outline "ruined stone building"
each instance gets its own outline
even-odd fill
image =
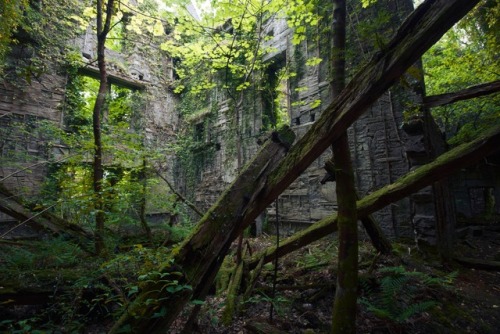
[[[76,62],[80,65],[77,73],[72,73],[65,63],[56,62],[39,55],[32,51],[28,52],[22,43],[13,47],[7,61],[6,76],[0,80],[0,152],[2,160],[0,167],[0,179],[7,188],[27,199],[36,202],[41,189],[51,171],[49,161],[62,163],[73,154],[65,144],[53,139],[42,124],[46,121],[68,132],[71,128],[67,121],[73,111],[68,96],[75,93],[68,90],[68,83],[77,76],[94,78],[98,78],[99,73],[96,60],[97,37],[90,26],[85,32],[68,41],[63,58],[70,60],[75,57]],[[145,145],[153,149],[172,141],[177,130],[178,123],[175,109],[178,97],[170,91],[173,72],[171,60],[157,47],[141,43],[140,47],[124,47],[121,52],[106,50],[108,81],[111,92],[114,86],[140,92],[142,106],[140,113],[141,135]],[[35,57],[49,68],[40,74],[24,77],[9,74],[31,62]],[[0,212],[0,221],[13,221],[12,217]],[[88,164],[92,154],[90,149],[90,155],[81,158],[83,164]],[[130,161],[131,165],[143,164],[141,161]],[[165,160],[171,158],[165,155]],[[26,40],[27,45],[32,41]]]
[[[422,131],[408,133],[402,127],[404,109],[416,104],[422,97],[416,81],[412,87],[396,86],[376,102],[349,130],[349,135],[357,186],[361,197],[395,180],[409,171],[412,167],[423,163],[428,159]],[[291,42],[293,33],[283,19],[269,23],[265,28],[268,36],[273,36],[270,42],[275,51],[266,57],[269,65],[264,77],[268,84],[274,85],[273,89],[277,89],[277,74],[282,67],[291,66],[298,75],[285,83],[286,100],[283,104],[287,105],[291,127],[298,136],[302,136],[330,102],[329,61],[331,49],[328,33],[318,39],[318,32],[331,24],[327,19],[299,45],[295,46]],[[279,197],[278,203],[281,223],[293,230],[306,226],[325,217],[336,210],[335,182],[320,183],[325,175],[324,164],[331,156],[331,152],[326,152]],[[217,145],[216,151],[203,150],[199,153],[206,162],[199,174],[199,185],[195,190],[198,204],[205,207],[213,203],[218,194],[234,177],[235,155],[223,135],[230,123],[230,99],[217,102],[216,118],[207,122],[201,117],[194,126],[205,129],[204,139],[207,145]],[[352,75],[356,67],[374,48],[373,41],[362,35],[357,27],[358,23],[377,16],[377,12],[391,13],[390,24],[386,24],[389,36],[412,8],[412,1],[383,1],[370,9],[362,11],[355,2],[350,2],[349,33],[350,56],[348,72]],[[420,195],[396,203],[380,211],[375,215],[385,231],[392,236],[410,236],[416,224],[425,230],[434,224],[432,194],[428,196]],[[248,104],[241,126],[245,128],[243,132],[243,157],[251,158],[258,148],[257,140],[262,133],[263,124],[276,107],[265,90],[256,88],[249,93]],[[318,66],[305,66],[308,57],[318,57],[324,59]],[[266,219],[273,222],[275,209],[271,208]],[[358,54],[353,58],[354,48]]]
[[[151,146],[160,147],[173,140],[180,127],[191,127],[192,141],[198,143],[188,151],[189,159],[165,157],[166,172],[177,188],[200,207],[205,209],[211,206],[219,195],[234,179],[237,173],[236,151],[230,125],[234,123],[231,101],[222,90],[215,89],[209,93],[210,99],[193,118],[180,118],[177,109],[179,97],[171,91],[170,85],[173,75],[173,61],[160,52],[156,55],[135,49],[130,54],[108,53],[110,83],[142,91],[147,101],[143,113],[146,142]],[[317,31],[310,31],[305,41],[298,45],[291,43],[293,33],[284,20],[273,20],[264,29],[275,51],[266,56],[267,70],[262,74],[263,82],[253,82],[253,86],[246,93],[242,115],[239,125],[241,136],[241,156],[244,162],[249,161],[258,149],[259,138],[264,134],[276,111],[275,95],[266,92],[284,91],[281,107],[287,110],[291,127],[298,136],[303,135],[331,101],[329,63],[331,49],[328,32],[329,20],[322,21]],[[439,138],[429,117],[418,118],[414,127],[405,126],[404,112],[422,103],[424,89],[422,80],[409,75],[372,105],[348,131],[357,188],[361,197],[394,181],[412,169],[432,159],[431,148],[435,144],[428,138]],[[39,78],[21,87],[4,80],[0,86],[0,126],[5,130],[13,120],[35,125],[39,119],[45,119],[64,126],[67,73],[55,68]],[[320,183],[325,176],[324,164],[331,156],[331,152],[326,152],[280,196],[278,202],[280,223],[292,230],[299,229],[323,218],[336,210],[335,182]],[[376,5],[361,11],[359,1],[349,1],[348,72],[352,76],[365,58],[382,45],[377,44],[392,34],[413,7],[411,0],[379,0]],[[389,206],[374,215],[387,235],[413,237],[414,233],[432,243],[435,239],[435,200],[432,187],[427,187],[418,193]],[[51,157],[62,157],[67,153],[64,146],[52,142],[49,153],[42,139],[33,131],[28,134],[11,133],[1,140],[1,153],[4,158],[22,152],[38,159],[26,161],[25,166]],[[34,189],[41,184],[47,173],[47,164],[39,164],[19,173],[19,165],[1,164],[0,179],[12,175],[4,182],[14,189]],[[95,76],[96,38],[90,30],[73,41],[87,65],[80,70],[81,75]],[[478,194],[475,206],[463,214],[484,212],[486,194],[499,198],[499,178],[493,175],[497,180],[485,187],[484,182],[477,182],[472,186]],[[381,24],[385,30],[375,39],[369,23],[383,12],[385,16]],[[296,77],[281,81],[276,74],[286,66],[290,66],[297,73]],[[452,190],[460,196],[460,201],[470,201],[471,189]],[[276,209],[273,205],[261,219],[270,222],[275,220]],[[313,66],[305,66],[306,60],[311,57],[321,58],[322,62]],[[463,185],[474,183],[462,175]],[[188,176],[186,166],[195,172]],[[0,220],[9,220],[5,215],[0,215]]]

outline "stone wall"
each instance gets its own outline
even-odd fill
[[[0,180],[6,178],[3,182],[9,189],[24,196],[36,196],[48,174],[48,160],[54,161],[63,158],[68,152],[66,147],[40,135],[37,130],[42,119],[64,128],[64,115],[68,111],[65,102],[66,85],[68,76],[65,70],[45,59],[48,66],[46,73],[36,78],[14,82],[0,80],[0,129],[2,136],[0,143],[0,152],[2,160],[0,167]],[[177,98],[170,88],[172,77],[172,61],[156,48],[145,49],[143,45],[141,50],[136,48],[128,49],[127,53],[119,53],[107,50],[107,58],[108,80],[111,84],[141,91],[146,103],[141,116],[144,130],[145,144],[152,149],[161,149],[170,141],[174,140],[178,122],[175,110]],[[96,37],[90,28],[82,35],[67,44],[71,47],[81,51],[82,66],[80,71],[81,75],[98,78],[98,70],[96,66]],[[161,172],[172,180],[171,168],[164,168]],[[162,167],[174,159],[166,153]],[[16,130],[18,123],[23,123],[28,131]],[[8,217],[0,214],[0,221],[12,220]],[[13,49],[12,56],[16,55],[16,48]],[[27,167],[24,171],[18,172]]]

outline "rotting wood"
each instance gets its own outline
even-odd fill
[[[3,185],[0,183],[0,211],[14,218],[20,222],[26,222],[26,224],[38,231],[48,231],[54,234],[67,234],[73,236],[71,237],[90,239],[92,235],[79,226],[68,222],[59,217],[58,217],[47,211],[38,210],[38,212],[29,209],[36,206],[32,204],[23,202]]]
[[[423,105],[428,108],[432,108],[446,105],[454,103],[458,101],[466,100],[491,94],[496,93],[500,91],[500,80],[491,82],[480,84],[461,90],[454,92],[430,96],[425,97]]]
[[[258,196],[266,183],[268,175],[276,166],[288,150],[295,137],[293,133],[288,127],[272,134],[272,140],[268,140],[258,153],[255,159],[245,166],[241,174],[223,194],[216,204],[206,213],[194,230],[179,247],[173,251],[173,258],[174,266],[180,265],[183,275],[179,281],[179,285],[190,285],[192,289],[184,289],[174,294],[168,294],[164,289],[163,283],[147,282],[141,286],[142,293],[138,297],[129,307],[127,311],[111,330],[111,333],[115,333],[128,324],[134,332],[163,333],[165,329],[182,309],[192,296],[202,295],[203,286],[211,284],[232,242],[246,226],[241,223],[249,204]],[[159,310],[166,314],[164,318],[152,318]],[[160,271],[179,270],[168,267]],[[152,301],[147,307],[146,300]]]
[[[410,172],[393,183],[380,189],[358,201],[357,206],[358,217],[362,217],[372,213],[425,187],[440,179],[447,177],[455,171],[475,163],[481,159],[500,150],[500,126],[496,126],[476,140],[459,146],[442,155],[432,162],[422,166]],[[254,255],[248,262],[248,268],[252,271],[263,257],[265,263],[272,262],[276,253],[281,257],[324,237],[331,233],[337,231],[336,214],[333,214],[315,223],[308,228],[293,235],[283,241],[278,249],[271,247]]]
[[[395,37],[358,72],[340,95],[323,111],[322,115],[290,151],[285,159],[275,168],[282,155],[267,157],[268,162],[263,165],[254,166],[255,162],[266,158],[263,149],[258,155],[199,222],[192,235],[174,250],[173,257],[176,264],[184,270],[183,279],[178,282],[191,284],[194,289],[198,289],[204,277],[210,277],[209,272],[218,270],[220,258],[225,256],[226,244],[230,243],[320,155],[378,98],[427,50],[450,28],[477,4],[480,0],[427,0],[416,9],[405,21],[396,33]],[[138,332],[163,333],[172,323],[192,296],[192,291],[185,289],[173,294],[168,294],[161,283],[148,283],[143,286],[142,292],[112,328],[110,333],[116,333],[125,328]],[[259,180],[246,188],[236,189],[239,183],[246,181],[254,181],[257,174]],[[152,318],[156,311],[161,311],[161,316]],[[265,171],[263,179],[260,170]],[[205,280],[202,284],[212,284]],[[162,268],[163,272],[170,268]],[[154,301],[147,304],[147,300]]]

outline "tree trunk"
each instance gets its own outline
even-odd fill
[[[485,157],[500,150],[500,126],[497,126],[472,142],[463,144],[444,154],[431,163],[422,166],[410,172],[393,183],[384,187],[365,197],[357,202],[357,211],[359,219],[366,216],[423,188],[443,178],[447,177],[455,171],[473,164]],[[337,215],[333,214],[313,224],[308,228],[293,235],[282,242],[279,248],[271,247],[252,256],[247,265],[249,270],[253,270],[263,258],[263,263],[269,263],[275,258],[276,254],[280,257],[303,247],[332,233],[337,231]]]
[[[333,157],[335,164],[335,176],[338,211],[337,216],[338,236],[339,244],[337,278],[337,284],[332,316],[332,333],[342,334],[356,333],[356,328],[355,324],[356,316],[358,269],[358,241],[356,207],[356,193],[347,132],[345,130],[338,140],[332,145]],[[345,62],[346,20],[346,5],[345,0],[333,0],[333,49],[331,94],[334,99],[338,97],[345,86]]]
[[[142,186],[142,191],[140,201],[139,219],[143,228],[147,238],[150,243],[153,243],[153,239],[151,229],[148,224],[146,217],[146,211],[147,201],[146,197],[147,191],[147,164],[146,157],[143,157],[143,163],[139,173],[139,180]]]
[[[94,156],[93,167],[93,176],[94,204],[96,228],[95,233],[95,248],[98,255],[103,254],[105,247],[103,236],[104,236],[105,214],[104,209],[103,186],[104,171],[103,170],[103,148],[101,134],[101,117],[104,111],[108,92],[108,87],[105,58],[105,46],[106,38],[110,28],[114,0],[108,0],[105,9],[105,18],[103,18],[103,0],[97,0],[97,56],[100,82],[97,96],[93,111]]]
[[[212,270],[218,270],[218,266],[214,264],[218,258],[226,256],[224,244],[229,243],[271,203],[324,151],[379,97],[431,46],[450,28],[472,8],[480,0],[428,0],[421,5],[407,18],[385,50],[378,53],[354,77],[340,96],[323,111],[322,115],[303,137],[290,150],[287,156],[274,168],[283,153],[268,156],[265,150],[261,150],[257,157],[243,172],[202,219],[191,236],[173,251],[175,264],[185,270],[181,282],[186,282],[196,289],[201,284],[201,280]],[[189,300],[191,292],[187,289],[174,294],[167,294],[162,284],[146,284],[142,291],[112,329],[110,333],[115,333],[124,327],[151,333],[164,331],[171,323]],[[156,310],[160,311],[160,318],[151,318]],[[258,180],[251,185],[243,183],[255,180],[255,175],[259,175]],[[146,300],[153,300],[153,303],[146,304]],[[161,271],[165,272],[170,269],[164,267]],[[245,185],[241,190],[235,187]],[[212,284],[208,280],[202,284]],[[283,143],[281,147],[286,150]]]

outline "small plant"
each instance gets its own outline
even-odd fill
[[[291,305],[291,301],[284,297],[278,295],[273,298],[262,292],[258,295],[254,295],[244,302],[246,303],[253,304],[264,303],[268,303],[273,305],[274,309],[279,316],[282,316],[286,314],[289,306]]]
[[[437,302],[433,300],[424,300],[422,297],[424,291],[433,286],[449,286],[453,281],[458,272],[453,272],[443,277],[433,277],[425,273],[413,271],[414,272],[406,271],[403,266],[383,268],[378,272],[384,275],[380,281],[380,285],[376,291],[369,285],[367,281],[362,281],[361,284],[367,296],[360,299],[360,303],[366,306],[367,310],[379,318],[396,324],[401,325],[414,316],[422,313],[436,306]]]

